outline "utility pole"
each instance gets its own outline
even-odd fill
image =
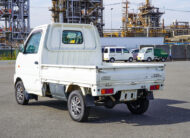
[[[113,8],[111,8],[111,38],[112,36],[112,12]]]

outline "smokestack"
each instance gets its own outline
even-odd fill
[[[146,5],[150,5],[150,1],[148,0],[146,0]]]
[[[165,20],[163,18],[162,23],[162,28],[165,29]]]

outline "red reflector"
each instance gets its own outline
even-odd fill
[[[151,87],[150,85],[150,90],[159,90],[160,89],[160,85],[152,85]]]
[[[101,92],[101,94],[113,94],[114,93],[114,89],[102,89]]]

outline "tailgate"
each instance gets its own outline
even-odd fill
[[[104,64],[103,66],[99,68],[98,79],[98,84],[100,87],[111,86],[119,86],[119,87],[123,85],[126,86],[133,86],[135,85],[139,87],[138,89],[139,89],[143,86],[154,84],[158,83],[159,84],[163,84],[165,79],[165,74],[164,70],[165,66],[164,64],[123,64],[116,63],[112,64]]]

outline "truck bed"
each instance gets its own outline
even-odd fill
[[[79,85],[83,87],[94,87],[95,91],[93,92],[93,96],[95,96],[102,95],[98,91],[98,89],[105,88],[112,88],[113,86],[115,94],[118,91],[122,90],[145,89],[149,89],[150,85],[158,84],[163,85],[165,79],[164,64],[141,64],[127,63],[129,64],[115,63],[112,64],[108,63],[103,63],[102,65],[98,66],[78,66],[56,65],[42,65],[41,68],[41,78],[43,82],[57,83],[67,85],[74,84]]]

